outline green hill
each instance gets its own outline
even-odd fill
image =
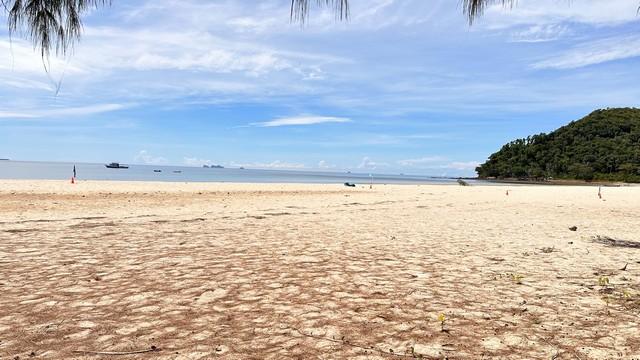
[[[616,108],[612,109],[597,110],[582,119],[575,121],[548,134],[544,133],[513,141],[505,145],[497,152],[491,155],[485,163],[476,168],[479,178],[505,178],[538,179],[553,178],[564,179],[601,180],[640,182],[640,109],[632,108]]]

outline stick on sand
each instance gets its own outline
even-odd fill
[[[160,351],[156,346],[152,346],[150,349],[142,350],[138,350],[122,352],[99,351],[90,351],[78,350],[72,352],[74,353],[90,354],[97,355],[102,355],[119,356],[126,355],[139,354],[151,352]]]

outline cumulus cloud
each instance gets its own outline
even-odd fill
[[[358,169],[371,170],[375,170],[381,168],[388,167],[389,165],[388,163],[382,162],[377,162],[368,157],[364,157],[360,163],[357,167]]]
[[[421,165],[427,165],[431,164],[431,165],[438,162],[446,161],[446,158],[445,158],[441,156],[429,156],[420,158],[413,159],[399,160],[397,163],[402,166],[411,167]]]
[[[204,165],[211,165],[211,160],[198,158],[196,157],[184,157],[183,160],[184,165],[191,166],[200,167]]]
[[[149,154],[147,150],[142,150],[135,156],[134,161],[136,162],[151,165],[159,165],[166,164],[167,162],[166,158],[159,156],[153,156]]]
[[[296,117],[287,117],[274,119],[269,121],[263,122],[252,123],[251,126],[266,127],[295,126],[313,125],[325,123],[341,123],[350,122],[351,120],[347,118],[338,117],[320,116],[298,116]]]
[[[328,161],[322,160],[320,162],[319,160],[317,167],[320,169],[331,169],[336,168],[336,166],[327,162]]]

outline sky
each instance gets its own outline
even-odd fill
[[[112,5],[86,13],[83,37],[69,56],[49,58],[46,72],[41,58],[29,42],[0,28],[0,159],[186,165],[220,164],[229,167],[416,174],[442,176],[474,176],[474,168],[508,141],[541,132],[549,132],[598,108],[640,106],[640,19],[637,0],[519,0],[513,9],[494,5],[471,27],[467,23],[458,0],[351,0],[351,19],[340,23],[328,9],[313,8],[306,26],[289,22],[289,0],[165,0],[131,1],[113,0]]]

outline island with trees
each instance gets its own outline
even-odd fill
[[[515,140],[505,145],[497,152],[491,155],[487,161],[476,168],[479,178],[484,179],[513,179],[533,181],[540,181],[552,179],[640,182],[640,108],[609,108],[595,111],[580,120],[574,121],[548,134],[543,133]]]

